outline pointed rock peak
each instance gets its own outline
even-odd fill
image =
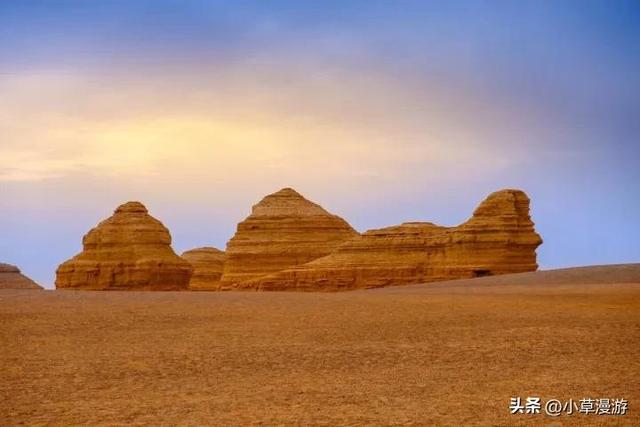
[[[102,221],[83,237],[83,251],[59,266],[56,272],[56,288],[67,288],[101,290],[113,289],[126,290],[178,290],[187,289],[192,270],[190,264],[175,253],[171,247],[171,236],[169,231],[159,220],[148,214],[144,204],[132,201],[119,206],[113,215]]]
[[[292,188],[288,187],[286,187],[272,194],[271,195],[271,196],[292,197],[298,197],[302,198],[304,197],[297,192],[297,191]]]
[[[10,264],[0,263],[0,273],[20,273],[20,272],[19,268],[15,266]]]
[[[329,254],[344,242],[359,235],[345,220],[328,212],[319,205],[308,200],[291,188],[285,188],[263,198],[260,202],[253,206],[251,214],[238,225],[236,233],[227,244],[225,255],[225,264],[220,286],[224,289],[239,287],[240,283],[318,259]]]
[[[147,209],[142,203],[135,201],[130,201],[123,204],[118,207],[115,211],[116,214],[121,213],[148,213]]]
[[[23,275],[18,267],[10,264],[0,263],[0,289],[41,289],[43,288],[29,278]]]
[[[284,188],[276,192],[266,196],[257,204],[252,207],[252,216],[298,216],[331,215],[324,209],[315,203],[311,202],[292,188]]]

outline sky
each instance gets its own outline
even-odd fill
[[[5,0],[0,3],[0,261],[15,264],[40,284],[52,289],[57,265],[81,251],[81,237],[126,200],[139,200],[170,229],[176,252],[202,246],[224,247],[237,225],[263,196],[289,186],[348,221],[359,231],[419,220],[454,226],[466,220],[488,193],[505,188],[521,188],[531,197],[531,215],[545,243],[537,250],[540,268],[616,263],[640,262],[640,139],[640,3],[636,1],[320,1],[55,1]]]

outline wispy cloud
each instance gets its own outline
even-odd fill
[[[468,120],[462,127],[460,117],[448,110],[453,102],[464,111],[464,100],[447,100],[435,88],[430,102],[375,74],[363,78],[355,72],[317,69],[308,63],[304,81],[292,83],[285,78],[287,70],[240,68],[236,65],[175,75],[168,79],[134,73],[87,76],[43,71],[17,76],[0,77],[0,94],[10,107],[0,109],[0,125],[4,132],[0,149],[0,180],[41,180],[68,174],[87,173],[99,176],[173,176],[183,179],[236,175],[246,179],[267,179],[286,176],[312,177],[304,171],[321,170],[339,180],[361,177],[387,177],[397,180],[408,174],[424,179],[444,173],[456,164],[456,175],[508,165],[516,150],[506,151],[499,141],[482,140],[485,126],[475,120]]]

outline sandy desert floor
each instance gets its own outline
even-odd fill
[[[0,425],[248,425],[640,425],[640,265],[532,274],[333,294],[293,293],[146,293],[54,291],[0,291]],[[545,399],[626,398],[630,407],[627,416],[565,415],[555,418],[544,415],[509,415],[509,398],[539,396]]]

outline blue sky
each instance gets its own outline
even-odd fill
[[[130,1],[5,1],[0,4],[0,238],[0,261],[15,263],[43,285],[52,286],[56,265],[80,251],[81,236],[125,200],[140,200],[171,229],[177,252],[203,245],[223,246],[255,201],[288,185],[350,221],[360,231],[412,220],[427,220],[450,226],[464,221],[487,194],[501,188],[520,187],[532,197],[532,215],[545,242],[538,252],[542,268],[639,261],[640,167],[640,4],[634,1],[286,2]]]

